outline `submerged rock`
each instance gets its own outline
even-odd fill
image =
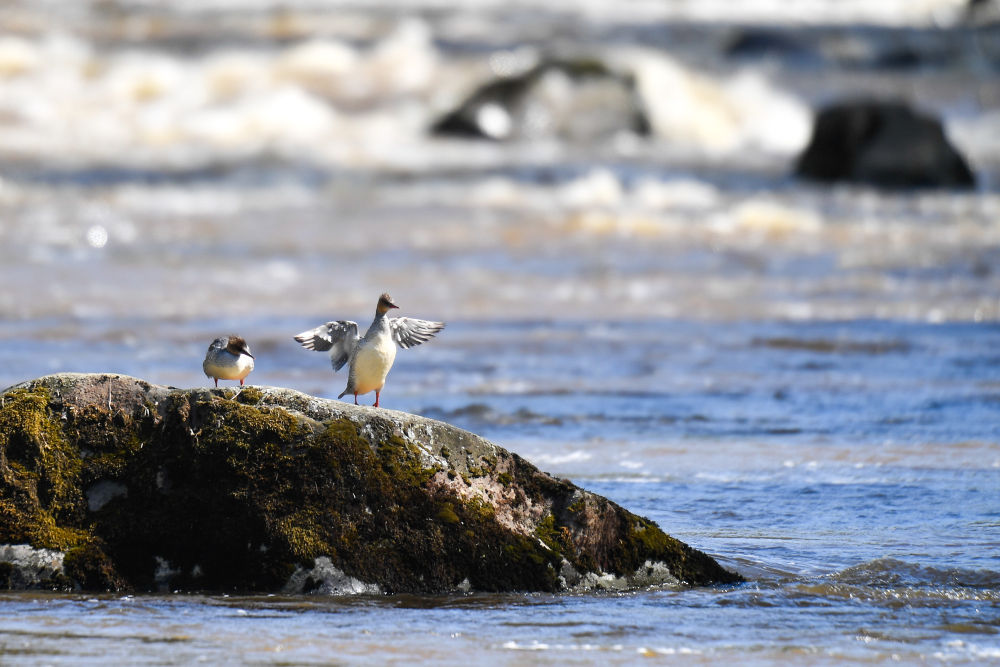
[[[815,41],[811,41],[800,27],[793,30],[759,27],[738,28],[723,48],[725,56],[729,58],[750,60],[771,58],[790,61],[802,64],[820,65],[824,64],[824,58]]]
[[[455,426],[409,414],[323,399],[281,388],[174,389],[117,374],[57,374],[17,385],[0,394],[0,540],[7,587],[48,586],[104,590],[216,590],[254,592],[396,593],[456,591],[549,591],[631,587],[676,582],[698,585],[740,581],[740,577],[720,567],[712,558],[664,534],[655,524],[574,485],[543,473],[518,456]]]
[[[797,161],[796,172],[801,177],[820,182],[852,182],[887,188],[914,187],[943,187],[966,188],[975,186],[975,177],[962,155],[950,144],[938,119],[918,112],[902,103],[877,101],[858,101],[835,104],[821,110],[816,119],[811,140]]]

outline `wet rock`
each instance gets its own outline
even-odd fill
[[[613,72],[600,62],[550,60],[536,65],[524,73],[500,78],[483,85],[456,109],[442,117],[431,129],[433,134],[500,141],[546,137],[556,137],[572,140],[597,140],[625,131],[644,136],[650,134],[650,126],[631,77]]]
[[[750,60],[773,59],[811,65],[820,65],[824,63],[824,58],[814,42],[810,42],[801,30],[792,31],[775,28],[751,28],[737,29],[723,48],[726,57],[741,60]]]
[[[604,499],[544,473],[517,456],[473,434],[441,422],[399,412],[322,399],[281,388],[174,389],[119,375],[62,373],[17,385],[0,394],[0,541],[0,585],[76,587],[91,590],[197,590],[263,592],[375,593],[462,591],[549,591],[631,587],[678,582],[698,585],[740,581],[710,557],[664,534],[656,525]]]
[[[820,111],[816,119],[810,143],[798,159],[795,170],[797,175],[807,179],[822,182],[852,182],[886,188],[933,187],[969,188],[975,186],[975,178],[965,159],[948,141],[939,120],[914,110],[903,103],[876,101],[858,101],[834,104]]]
[[[990,25],[995,26],[1000,25],[1000,3],[996,0],[967,0],[963,17],[966,22],[976,25]]]
[[[0,545],[0,587],[16,589],[39,587],[57,587],[70,582],[63,574],[64,568],[64,555],[61,551],[46,549],[37,549],[25,544],[11,545]]]

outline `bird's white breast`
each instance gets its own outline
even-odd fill
[[[230,352],[212,356],[203,363],[203,368],[207,376],[228,380],[244,380],[254,368],[254,359],[245,355],[234,356]]]
[[[376,390],[380,390],[384,384],[386,376],[393,364],[396,353],[396,345],[390,336],[379,336],[373,340],[360,342],[356,354],[353,365],[353,372],[357,393],[365,393]]]

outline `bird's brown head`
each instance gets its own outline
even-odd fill
[[[383,314],[387,312],[391,309],[399,308],[393,301],[391,296],[387,293],[383,293],[380,298],[377,305],[377,314]]]
[[[228,351],[235,355],[245,354],[251,358],[254,358],[250,351],[248,344],[242,337],[235,335],[230,335],[228,339],[227,350]]]

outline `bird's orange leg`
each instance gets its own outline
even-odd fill
[[[379,401],[380,391],[376,389],[376,399],[374,405],[374,407],[379,407]]]

